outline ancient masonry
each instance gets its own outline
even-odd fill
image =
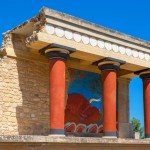
[[[16,142],[20,144],[22,149],[42,149],[43,147],[46,149],[52,148],[61,150],[62,142],[65,149],[76,148],[78,143],[79,148],[87,149],[96,147],[105,149],[114,147],[115,149],[121,147],[127,150],[130,146],[134,149],[138,149],[139,144],[142,148],[149,149],[150,140],[146,140],[150,138],[150,49],[150,43],[100,26],[47,8],[42,8],[39,14],[13,29],[3,34],[3,42],[0,51],[0,139],[0,149],[8,146],[8,149],[17,148]],[[100,74],[102,77],[103,114],[103,138],[95,138],[91,137],[87,138],[75,137],[67,137],[64,130],[65,109],[67,104],[68,92],[68,87],[71,81],[68,69],[70,68]],[[132,78],[140,75],[143,81],[145,131],[145,140],[141,140],[136,141],[132,139],[116,139],[119,138],[131,138],[131,126],[129,122],[129,83]],[[118,117],[116,118],[116,95],[118,92]],[[117,119],[118,118],[118,131],[116,128]],[[2,145],[6,142],[12,142],[9,144]]]

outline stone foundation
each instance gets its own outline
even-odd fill
[[[110,139],[98,138],[94,138],[70,137],[61,137],[41,136],[0,136],[0,149],[7,150],[53,150],[99,150],[145,150],[149,150],[150,148],[150,141],[148,140],[141,140],[121,139]]]

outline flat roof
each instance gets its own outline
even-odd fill
[[[71,25],[77,26],[81,28],[86,29],[94,33],[98,33],[102,35],[108,36],[112,38],[119,39],[123,41],[126,41],[130,43],[133,43],[140,46],[150,48],[150,42],[148,41],[143,40],[129,35],[101,26],[76,17],[60,12],[56,11],[57,10],[50,9],[46,7],[43,7],[40,11],[40,12],[37,16],[30,19],[26,21],[22,24],[18,26],[17,26],[11,30],[10,30],[4,34],[13,33],[19,34],[23,34],[30,35],[35,29],[35,25],[33,24],[38,24],[39,20],[40,21],[41,17],[44,23],[49,23],[48,17],[49,18],[54,18],[58,20],[61,20],[61,22],[69,23]]]

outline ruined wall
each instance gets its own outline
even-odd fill
[[[48,71],[49,71],[48,67],[48,63],[44,64],[32,61],[17,59],[10,58],[6,57],[0,59],[0,134],[3,135],[19,135],[17,134],[24,135],[48,135],[49,121],[49,91],[48,93],[49,86]]]

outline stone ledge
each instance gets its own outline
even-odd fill
[[[127,145],[148,145],[150,144],[150,140],[146,139],[137,140],[133,139],[109,139],[94,137],[64,137],[40,136],[35,136],[26,135],[22,136],[0,136],[0,142],[1,144],[16,143],[34,143],[39,144],[43,143],[52,144],[56,143],[61,144],[108,144]]]

